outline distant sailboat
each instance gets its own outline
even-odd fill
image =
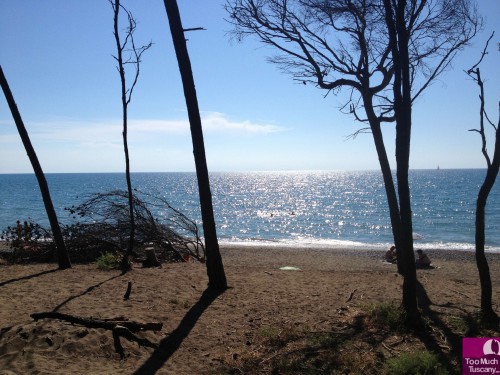
[[[438,170],[440,170],[440,166],[438,164],[437,169]]]

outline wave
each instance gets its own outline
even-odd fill
[[[257,238],[247,239],[234,238],[230,239],[220,239],[219,243],[224,246],[262,247],[272,247],[302,249],[337,250],[341,249],[356,250],[372,250],[385,251],[393,245],[392,243],[378,242],[363,242],[347,240],[321,239],[304,238],[298,239],[287,239],[273,240]],[[414,249],[433,250],[440,250],[461,251],[474,252],[475,248],[474,244],[455,242],[431,242],[421,243],[415,240],[414,245]],[[500,247],[490,246],[486,246],[485,251],[489,253],[500,253]]]

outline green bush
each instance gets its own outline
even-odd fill
[[[97,265],[98,268],[104,270],[110,270],[119,269],[120,267],[120,262],[117,255],[111,252],[107,252],[98,257],[96,261]]]
[[[386,374],[395,375],[444,375],[449,373],[444,366],[440,363],[437,356],[429,352],[425,351],[418,353],[404,353],[396,357],[390,359],[386,362],[385,371]]]
[[[366,308],[368,314],[371,321],[377,325],[386,326],[393,330],[404,331],[405,327],[406,314],[402,307],[394,302],[383,302],[372,304]]]

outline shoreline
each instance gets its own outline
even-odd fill
[[[257,259],[259,260],[256,264],[260,266],[279,263],[285,265],[286,261],[306,264],[309,267],[320,269],[326,268],[324,265],[332,262],[340,264],[347,263],[347,266],[355,268],[359,265],[377,267],[380,265],[386,269],[393,265],[395,271],[397,265],[384,262],[383,258],[386,250],[342,248],[304,248],[281,246],[266,247],[266,246],[247,246],[221,244],[220,248],[223,261],[227,260],[231,262],[236,258],[241,258],[242,263]],[[433,249],[424,251],[431,259],[433,266],[438,268],[447,263],[451,263],[455,267],[460,267],[461,263],[470,265],[477,272],[475,260],[475,251]],[[500,253],[488,252],[486,254],[491,268],[500,263]]]
[[[317,251],[345,251],[362,252],[364,251],[381,253],[386,251],[394,244],[390,243],[367,243],[348,241],[341,241],[337,244],[328,243],[285,241],[278,240],[248,241],[227,241],[219,239],[219,246],[222,248],[254,248],[285,249],[291,249]],[[443,244],[438,245],[430,243],[423,244],[416,241],[414,243],[414,250],[421,249],[427,252],[437,252],[475,253],[475,249],[474,244],[467,244],[467,247],[459,247],[451,245]],[[485,253],[490,254],[496,254],[500,255],[500,248],[493,248],[486,246]]]
[[[383,256],[392,244],[362,243],[354,243],[350,245],[342,244],[335,245],[329,244],[319,244],[306,242],[302,243],[281,241],[277,240],[273,241],[225,241],[219,239],[219,247],[226,250],[237,249],[259,250],[291,251],[295,251],[341,253],[351,253],[355,255],[367,254]],[[425,246],[416,242],[414,244],[414,250],[421,249],[430,254],[434,254],[443,259],[450,259],[455,257],[474,256],[475,252],[475,248],[433,247],[430,243]],[[10,242],[4,239],[0,239],[0,252],[10,252]],[[500,249],[490,249],[486,248],[485,253],[495,259],[500,259]]]

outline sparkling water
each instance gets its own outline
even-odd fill
[[[339,248],[386,248],[393,242],[383,181],[380,171],[332,172],[305,172],[292,172],[214,173],[210,175],[218,236],[221,243],[242,243],[250,245]],[[479,188],[484,178],[485,170],[415,170],[410,172],[415,246],[424,249],[450,249],[473,250],[474,246],[475,205]],[[0,228],[14,225],[16,221],[31,219],[44,225],[48,224],[35,176],[26,174],[2,174],[0,178]],[[64,208],[79,204],[94,193],[126,188],[125,175],[117,173],[96,174],[46,174],[60,222],[68,223],[72,220]],[[201,224],[196,177],[194,173],[133,173],[132,178],[133,187],[141,191],[160,196],[189,217]],[[486,242],[488,251],[500,251],[500,188],[495,186],[489,197],[486,213]]]

